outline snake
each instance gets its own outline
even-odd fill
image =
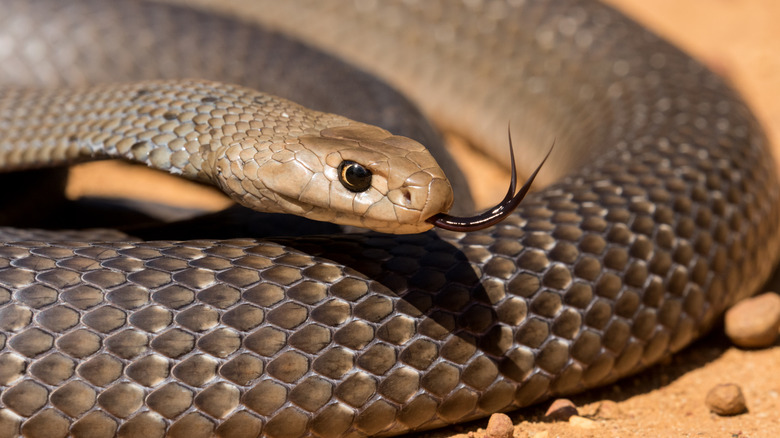
[[[94,158],[121,157],[219,186],[239,203],[273,212],[286,212],[376,230],[331,235],[139,240],[115,232],[42,230],[5,226],[0,234],[0,437],[191,436],[389,436],[471,420],[614,382],[677,352],[712,327],[727,307],[757,291],[778,259],[779,187],[768,140],[746,104],[728,84],[697,61],[606,5],[589,0],[338,1],[238,2],[232,12],[137,2],[3,0],[0,32],[0,166],[6,171],[41,168]],[[415,105],[440,129],[463,137],[497,160],[506,162],[507,122],[519,146],[516,155],[519,167],[530,174],[554,141],[555,147],[532,192],[502,221],[480,230],[430,228],[463,196],[454,194],[443,170],[423,147],[437,131],[415,111]],[[335,96],[311,110],[287,99]],[[272,79],[287,83],[270,94],[258,90]],[[8,195],[26,184],[4,183]],[[374,75],[391,85],[374,85]]]

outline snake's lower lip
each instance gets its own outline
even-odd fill
[[[287,203],[298,208],[301,212],[291,212],[289,213],[305,216],[307,211],[314,209],[315,207],[311,205],[301,201],[295,197],[285,195],[279,192],[276,192],[276,196]]]

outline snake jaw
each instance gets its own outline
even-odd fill
[[[493,207],[478,215],[467,217],[458,217],[449,215],[445,213],[438,213],[425,220],[436,227],[452,231],[467,232],[481,230],[494,225],[504,220],[517,208],[528,192],[533,182],[552,151],[554,142],[541,162],[519,190],[515,193],[517,173],[512,141],[510,132],[509,137],[509,143],[511,170],[510,186],[503,200]]]
[[[391,234],[407,234],[425,232],[434,226],[424,219],[439,212],[448,211],[453,201],[453,191],[443,171],[423,145],[411,139],[393,135],[384,129],[325,114],[330,127],[296,136],[293,143],[249,137],[223,144],[218,138],[213,140],[214,145],[209,149],[202,172],[235,201],[254,210],[299,215],[310,219],[360,227]],[[346,169],[344,163],[357,163],[371,175],[366,188],[354,190],[344,186],[342,171]]]

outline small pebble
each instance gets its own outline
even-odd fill
[[[491,438],[512,438],[514,430],[514,426],[511,420],[507,415],[501,413],[497,413],[490,416],[486,430],[486,437]]]
[[[727,416],[740,414],[747,411],[746,401],[739,386],[731,383],[717,385],[710,390],[706,396],[705,403],[712,412],[722,416]]]
[[[773,292],[769,292],[740,302],[727,311],[725,317],[725,330],[727,335],[733,343],[741,347],[750,348],[760,348],[772,345],[777,338],[780,327],[780,296]]]
[[[546,431],[541,431],[536,433],[531,437],[533,438],[548,438],[549,436],[549,432],[545,430]]]
[[[618,404],[611,400],[605,400],[600,402],[598,406],[595,411],[594,416],[601,419],[616,419],[621,417],[622,413]]]
[[[578,416],[579,415],[574,415],[569,418],[569,422],[571,426],[580,428],[585,429],[592,429],[596,427],[597,423],[590,419]]]
[[[550,406],[545,414],[545,418],[548,420],[557,421],[565,421],[574,415],[578,415],[578,411],[575,405],[569,399],[556,399]]]

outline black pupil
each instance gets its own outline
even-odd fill
[[[363,166],[355,162],[346,160],[342,162],[339,167],[339,177],[343,186],[349,190],[355,192],[362,192],[368,189],[371,185],[371,179],[372,175],[370,171]]]

